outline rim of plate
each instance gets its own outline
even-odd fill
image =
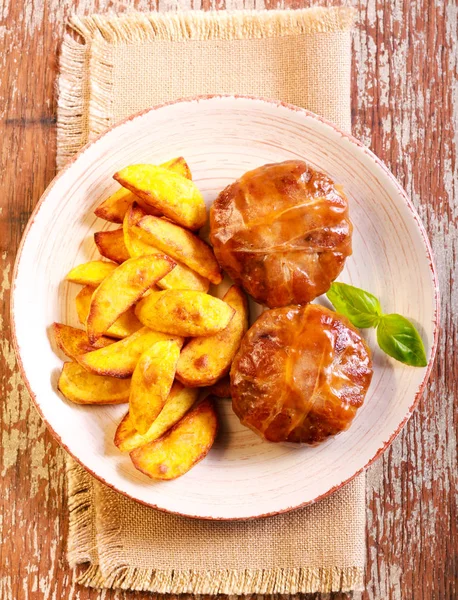
[[[12,277],[12,289],[10,299],[10,318],[13,347],[21,376],[39,414],[54,438],[74,460],[96,479],[124,496],[142,504],[167,513],[195,519],[222,521],[241,521],[259,519],[286,513],[315,503],[337,491],[367,469],[392,443],[410,418],[421,397],[432,370],[436,355],[438,343],[440,315],[440,300],[438,279],[431,246],[428,236],[414,205],[401,185],[386,165],[368,148],[356,138],[342,130],[330,121],[306,109],[284,102],[255,96],[234,94],[208,94],[188,97],[162,103],[135,113],[116,123],[81,148],[53,178],[41,196],[32,212],[22,235],[15,259]],[[95,472],[73,453],[69,449],[61,437],[52,427],[43,413],[28,379],[23,365],[16,333],[15,314],[14,303],[17,277],[23,249],[29,232],[34,224],[35,218],[54,186],[86,151],[112,130],[122,127],[129,122],[167,106],[185,103],[202,102],[218,99],[247,100],[285,108],[291,111],[300,113],[327,126],[361,150],[381,169],[394,185],[398,193],[409,209],[421,234],[425,248],[431,274],[434,290],[435,313],[433,316],[434,332],[430,358],[422,381],[418,387],[413,400],[404,417],[395,430],[366,463],[351,476],[311,500],[279,510],[248,517],[219,517],[184,514],[139,499],[105,480],[103,476]]]

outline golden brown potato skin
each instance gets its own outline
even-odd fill
[[[284,441],[314,445],[347,429],[363,402],[372,377],[372,363],[369,349],[359,333],[346,318],[316,304],[303,306],[292,306],[265,311],[246,334],[231,367],[231,388],[233,408],[241,422],[269,441],[276,442]]]
[[[306,303],[326,292],[343,268],[346,257],[351,254],[352,225],[349,218],[347,198],[328,176],[311,168],[303,161],[294,160],[264,166],[248,172],[221,192],[210,210],[211,241],[217,258],[223,269],[257,301],[270,307],[276,307]]]

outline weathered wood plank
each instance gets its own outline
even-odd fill
[[[458,119],[457,42],[458,13],[456,0],[355,0],[359,18],[354,39],[353,114],[355,134],[385,160],[406,188],[418,208],[431,238],[440,272],[443,307],[441,349],[429,387],[414,416],[390,450],[369,470],[367,491],[368,515],[368,549],[367,592],[354,598],[375,599],[450,599],[458,596],[458,542],[456,500],[457,481],[456,436],[458,416],[453,400],[457,396],[458,366],[456,359],[458,290],[457,285],[458,181],[456,152]],[[5,600],[62,598],[121,600],[147,598],[145,594],[89,590],[74,585],[64,559],[66,523],[62,453],[45,429],[31,404],[14,368],[14,356],[9,340],[9,284],[15,251],[32,208],[54,174],[55,134],[54,84],[57,70],[56,56],[66,17],[72,9],[82,13],[136,7],[141,10],[174,8],[173,0],[131,0],[121,3],[104,0],[79,0],[69,3],[0,0],[0,108],[2,120],[0,219],[0,294],[2,337],[0,344],[1,442],[2,527],[4,534],[0,548],[0,597]],[[309,0],[226,0],[203,0],[202,8],[265,8],[309,6]],[[182,8],[200,8],[200,0],[179,0]],[[331,5],[341,2],[322,0],[314,4]]]
[[[367,591],[363,598],[456,598],[458,577],[456,499],[457,482],[456,441],[457,414],[453,399],[457,397],[458,363],[453,358],[457,332],[456,308],[458,304],[456,274],[457,228],[457,164],[456,160],[457,84],[456,42],[457,36],[457,8],[454,2],[424,2],[404,0],[383,3],[371,0],[359,3],[359,35],[355,36],[355,72],[353,94],[355,134],[384,159],[404,186],[415,204],[427,228],[439,269],[443,308],[440,350],[432,378],[419,407],[403,432],[384,456],[369,472],[367,481],[368,551]]]

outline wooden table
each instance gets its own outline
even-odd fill
[[[412,198],[429,233],[439,269],[443,311],[439,354],[428,387],[410,422],[385,455],[369,470],[367,481],[367,590],[357,599],[458,599],[457,456],[456,434],[458,418],[455,402],[458,384],[458,274],[456,266],[458,259],[458,166],[456,148],[458,129],[457,29],[458,15],[456,0],[354,0],[359,13],[354,38],[353,97],[354,133],[388,164]],[[55,173],[56,104],[55,87],[58,48],[68,15],[74,10],[86,13],[135,7],[141,10],[165,10],[176,5],[172,0],[88,0],[11,1],[1,1],[0,44],[2,133],[0,215],[0,262],[3,273],[0,285],[3,333],[0,343],[1,443],[3,538],[1,549],[0,596],[1,600],[46,599],[140,599],[146,594],[90,590],[74,585],[64,557],[67,531],[63,454],[40,420],[15,370],[15,359],[10,340],[9,296],[11,271],[20,237],[33,207]],[[268,8],[309,6],[308,0],[286,0],[282,5],[271,0],[201,0],[180,0],[181,8]],[[341,3],[317,1],[321,5]],[[351,597],[342,593],[334,598]]]

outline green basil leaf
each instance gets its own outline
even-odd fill
[[[388,314],[381,317],[377,328],[377,340],[380,347],[386,354],[407,365],[414,366],[423,367],[427,365],[427,360],[424,346],[418,331],[410,321],[404,317],[398,314]]]
[[[373,295],[359,288],[344,283],[334,282],[326,295],[338,313],[342,314],[348,318],[353,325],[360,328],[366,328],[376,326],[382,312],[380,304],[377,298]]]

